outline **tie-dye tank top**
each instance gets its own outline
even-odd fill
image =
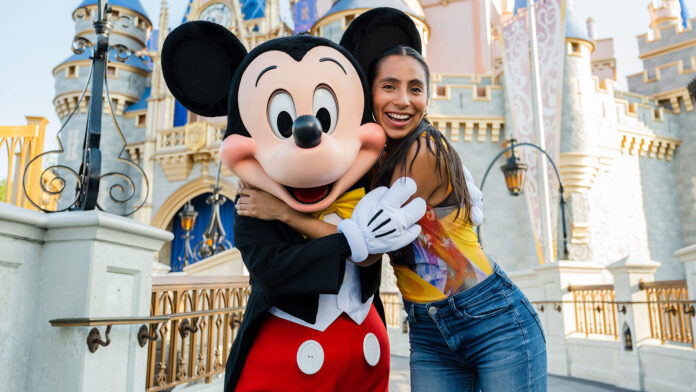
[[[434,207],[428,206],[424,217],[418,222],[422,228],[421,234],[411,245],[397,252],[391,253],[390,256],[399,288],[403,297],[408,301],[424,303],[440,300],[459,293],[476,285],[492,273],[492,267],[478,242],[473,226],[462,218],[463,210],[458,218],[456,207]]]

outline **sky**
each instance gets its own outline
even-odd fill
[[[53,68],[72,54],[70,47],[75,32],[71,14],[82,0],[0,0],[0,125],[26,125],[25,115],[44,116],[49,120],[45,145],[47,149],[54,149],[57,145],[55,135],[60,125],[53,107],[54,87]],[[596,38],[613,37],[617,64],[618,89],[626,89],[626,76],[643,70],[639,58],[636,36],[647,32],[649,25],[648,0],[575,0],[576,12],[582,21],[591,16],[595,20]],[[181,22],[188,0],[168,0],[170,26],[174,27]],[[156,28],[158,24],[161,0],[140,0]],[[7,164],[5,150],[0,150],[0,179],[5,177]],[[685,0],[692,17],[696,16],[696,0]]]

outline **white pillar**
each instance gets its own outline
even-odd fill
[[[621,313],[622,305],[618,305],[617,324],[618,333],[621,344],[619,354],[616,385],[628,389],[643,390],[644,373],[642,369],[638,351],[638,344],[651,337],[650,326],[648,322],[649,316],[648,306],[643,303],[637,303],[632,305],[625,305],[625,314]],[[647,302],[646,291],[639,288],[639,281],[654,282],[654,273],[661,264],[654,261],[638,259],[631,256],[628,256],[606,267],[612,273],[614,281],[615,297],[616,302]],[[626,343],[623,329],[626,324],[630,328],[632,337],[632,352],[624,349]]]
[[[28,329],[9,331],[14,341],[0,359],[0,369],[11,360],[19,360],[17,367],[26,367],[24,373],[1,378],[7,380],[24,376],[26,380],[12,381],[19,388],[7,390],[50,391],[142,391],[145,385],[147,347],[140,347],[137,341],[138,325],[113,326],[110,336],[111,343],[91,354],[85,341],[91,327],[52,327],[48,320],[60,318],[139,317],[149,316],[152,266],[155,251],[172,238],[172,234],[128,219],[97,211],[44,214],[17,208],[6,210],[4,204],[0,212],[0,273],[7,259],[14,264],[10,272],[10,283],[21,295],[11,297],[9,309],[0,308],[0,318],[24,320],[18,327]],[[106,327],[98,327],[103,340]],[[7,329],[0,329],[0,340]]]
[[[680,249],[675,252],[675,256],[681,259],[684,264],[685,273],[687,285],[689,299],[696,299],[696,244],[692,244],[684,248]]]
[[[570,376],[570,366],[565,337],[575,331],[575,310],[572,303],[573,295],[568,290],[569,285],[582,285],[606,283],[601,281],[604,266],[599,264],[586,261],[558,261],[557,263],[541,265],[533,269],[538,278],[539,291],[535,295],[529,294],[530,301],[559,301],[564,301],[559,312],[554,308],[554,304],[545,304],[543,313],[537,305],[537,311],[543,324],[547,340],[548,372],[555,375]]]

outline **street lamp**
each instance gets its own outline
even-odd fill
[[[206,199],[206,203],[212,206],[211,211],[211,216],[207,226],[203,233],[202,240],[198,242],[194,248],[194,252],[198,259],[204,259],[231,248],[231,243],[225,238],[226,234],[224,227],[221,221],[220,212],[220,206],[226,202],[227,198],[220,194],[219,182],[221,167],[221,162],[219,162],[215,185],[213,189],[213,193]]]
[[[190,261],[195,260],[195,256],[190,245],[191,233],[192,229],[193,229],[198,212],[197,212],[189,201],[179,213],[180,222],[181,228],[185,231],[185,235],[183,237],[185,240],[185,248],[183,260],[183,267],[185,267]],[[181,261],[181,256],[179,258]]]
[[[560,203],[563,234],[563,251],[564,259],[568,259],[567,238],[567,232],[565,214],[565,207],[564,190],[559,172],[555,163],[551,157],[545,150],[534,144],[525,142],[515,144],[515,139],[511,138],[510,145],[498,153],[493,159],[486,170],[481,183],[480,189],[482,190],[488,175],[492,167],[501,155],[511,150],[511,156],[505,164],[501,166],[505,179],[507,188],[512,196],[519,196],[524,188],[525,173],[528,167],[519,158],[515,156],[515,147],[528,146],[534,148],[542,153],[547,157],[553,168],[558,180],[559,184]],[[477,232],[479,243],[482,244],[481,239],[481,226],[477,226]]]
[[[514,196],[518,196],[523,190],[526,171],[528,166],[525,164],[515,155],[513,146],[515,139],[510,139],[511,147],[511,156],[508,160],[507,163],[501,166],[505,179],[506,185],[510,193]]]
[[[125,29],[133,23],[129,16],[109,17],[114,14],[108,0],[97,0],[96,19],[92,20],[95,37],[92,41],[79,35],[73,42],[72,51],[81,56],[86,50],[90,51],[91,64],[86,84],[68,117],[64,120],[57,134],[59,149],[41,153],[32,159],[24,168],[23,186],[26,197],[34,207],[45,212],[56,212],[70,210],[84,211],[97,209],[127,216],[137,212],[145,203],[148,196],[149,188],[147,176],[141,167],[131,159],[122,156],[127,143],[118,123],[107,83],[107,63],[114,59],[124,64],[133,53],[127,46],[120,44],[110,44],[109,39],[116,22],[120,22]],[[38,180],[43,193],[53,196],[63,197],[66,186],[66,180],[58,174],[71,176],[75,182],[75,196],[65,199],[70,203],[62,209],[57,206],[55,210],[45,209],[40,200],[34,200],[27,190],[30,168],[32,164],[40,164],[42,157],[52,154],[63,154],[65,151],[61,143],[60,134],[78,110],[83,107],[82,103],[91,82],[90,97],[105,97],[115,129],[123,143],[123,148],[115,158],[140,173],[144,185],[139,189],[135,182],[124,170],[102,173],[103,163],[114,159],[103,154],[101,148],[103,100],[94,98],[88,101],[87,122],[83,139],[81,164],[78,171],[64,163],[57,163],[43,169]],[[101,203],[99,201],[100,182],[105,179],[116,182],[109,183],[107,195]],[[85,6],[76,10],[74,15],[80,20],[92,15]],[[142,201],[133,200],[140,189]],[[125,206],[134,201],[131,207]]]

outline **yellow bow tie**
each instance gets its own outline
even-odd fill
[[[345,219],[350,218],[355,207],[361,198],[362,199],[365,195],[365,189],[361,187],[346,193],[341,196],[328,207],[324,210],[313,213],[313,216],[319,219],[323,219],[327,215],[331,213],[336,213],[340,218]]]

